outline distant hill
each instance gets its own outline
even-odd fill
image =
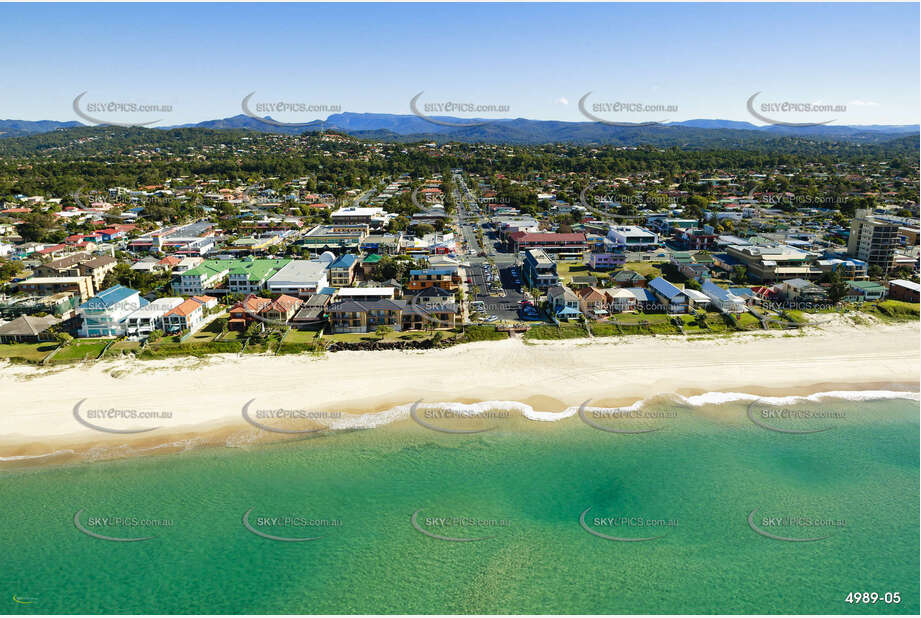
[[[715,119],[696,119],[657,125],[636,125],[616,126],[588,121],[576,122],[533,120],[523,118],[492,120],[449,117],[431,117],[437,121],[459,126],[447,126],[410,114],[346,113],[331,114],[326,120],[318,119],[315,124],[283,125],[274,121],[268,122],[243,114],[227,118],[161,128],[192,128],[216,130],[243,130],[294,135],[325,129],[336,130],[362,138],[383,141],[412,142],[416,141],[505,143],[523,145],[549,143],[593,144],[630,146],[635,145],[677,146],[685,148],[744,148],[757,147],[780,137],[797,137],[863,143],[881,143],[906,135],[919,135],[919,125],[823,125],[807,127],[757,126],[749,122]],[[84,126],[76,122],[0,120],[0,137],[14,137],[47,132],[62,128]]]
[[[9,119],[0,119],[0,137],[17,137],[34,134],[45,133],[61,128],[66,128],[84,126],[80,123],[75,121],[62,122],[46,120],[36,121],[29,121]]]

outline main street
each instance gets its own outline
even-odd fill
[[[454,174],[458,224],[467,249],[466,261],[470,266],[466,269],[470,280],[468,284],[470,300],[481,301],[485,306],[487,316],[495,315],[501,320],[515,320],[520,319],[517,312],[520,301],[524,299],[521,289],[519,269],[518,274],[519,283],[515,283],[513,272],[518,269],[516,254],[501,252],[497,234],[485,220],[476,221],[475,215],[479,210],[476,200],[460,174]],[[484,242],[482,246],[477,238],[477,229],[482,231]],[[490,274],[494,279],[490,282]]]

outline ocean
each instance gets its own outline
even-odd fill
[[[518,404],[493,403],[479,408],[488,418],[458,418],[468,408],[416,410],[420,423],[404,417],[372,428],[321,432],[270,444],[192,449],[181,453],[59,465],[8,466],[0,475],[0,584],[2,613],[845,613],[919,613],[919,399],[856,392],[757,401],[731,394],[660,398],[625,408],[603,409],[588,403],[580,412],[540,413]]]

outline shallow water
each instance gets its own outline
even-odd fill
[[[750,401],[689,405],[668,401],[645,406],[678,415],[619,422],[595,416],[601,426],[658,430],[646,433],[614,434],[591,427],[575,416],[554,423],[494,422],[492,431],[468,435],[435,432],[410,422],[240,449],[213,448],[172,455],[8,471],[0,479],[0,549],[4,555],[0,586],[7,594],[0,606],[5,613],[739,613],[919,613],[919,417],[917,401],[897,399],[867,402],[825,399],[809,403],[811,412],[834,411],[838,417],[815,420],[766,419],[782,429],[828,429],[810,434],[780,433],[754,424],[746,414]],[[901,604],[854,605],[844,602],[849,592],[900,592]],[[88,532],[118,538],[155,537],[133,543],[92,538],[75,527],[74,514],[82,510],[78,523]],[[245,528],[241,517],[252,508],[248,521],[257,532],[285,538],[321,538],[303,542],[271,541]],[[754,532],[747,519],[752,511],[756,528],[789,539],[825,538],[809,542],[775,540]],[[152,520],[111,525],[93,518]],[[609,536],[647,541],[613,541],[590,533],[585,528]],[[291,518],[284,526],[259,518]]]

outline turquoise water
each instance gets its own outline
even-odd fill
[[[468,436],[440,434],[409,423],[242,450],[217,448],[166,456],[4,472],[0,478],[1,613],[919,613],[919,418],[917,401],[894,400],[865,403],[822,402],[848,414],[828,432],[793,436],[759,428],[747,420],[744,404],[682,411],[658,432],[619,436],[588,427],[575,418],[553,423],[508,424],[492,432]],[[901,605],[855,605],[844,602],[848,592],[899,592]],[[158,526],[92,525],[90,517],[134,517],[172,523]],[[773,526],[761,517],[819,517],[823,527]],[[156,537],[142,542],[113,542],[90,537],[74,527],[74,514],[82,509],[81,526],[111,537]],[[259,521],[258,517],[302,517],[341,525],[281,526]],[[288,538],[322,536],[314,542],[281,542],[259,537],[242,526],[242,515],[251,508],[250,524],[260,532]],[[754,533],[746,518],[757,508],[756,523],[774,535],[798,538],[828,536],[816,542],[779,541]],[[643,542],[615,542],[587,533],[578,520],[587,507],[586,526],[603,534],[630,538],[661,537]],[[416,511],[421,529],[452,538],[492,538],[471,542],[450,542],[427,536],[414,528],[409,518]],[[478,526],[440,526],[430,518],[482,518]],[[634,525],[605,526],[594,517],[628,517]]]

